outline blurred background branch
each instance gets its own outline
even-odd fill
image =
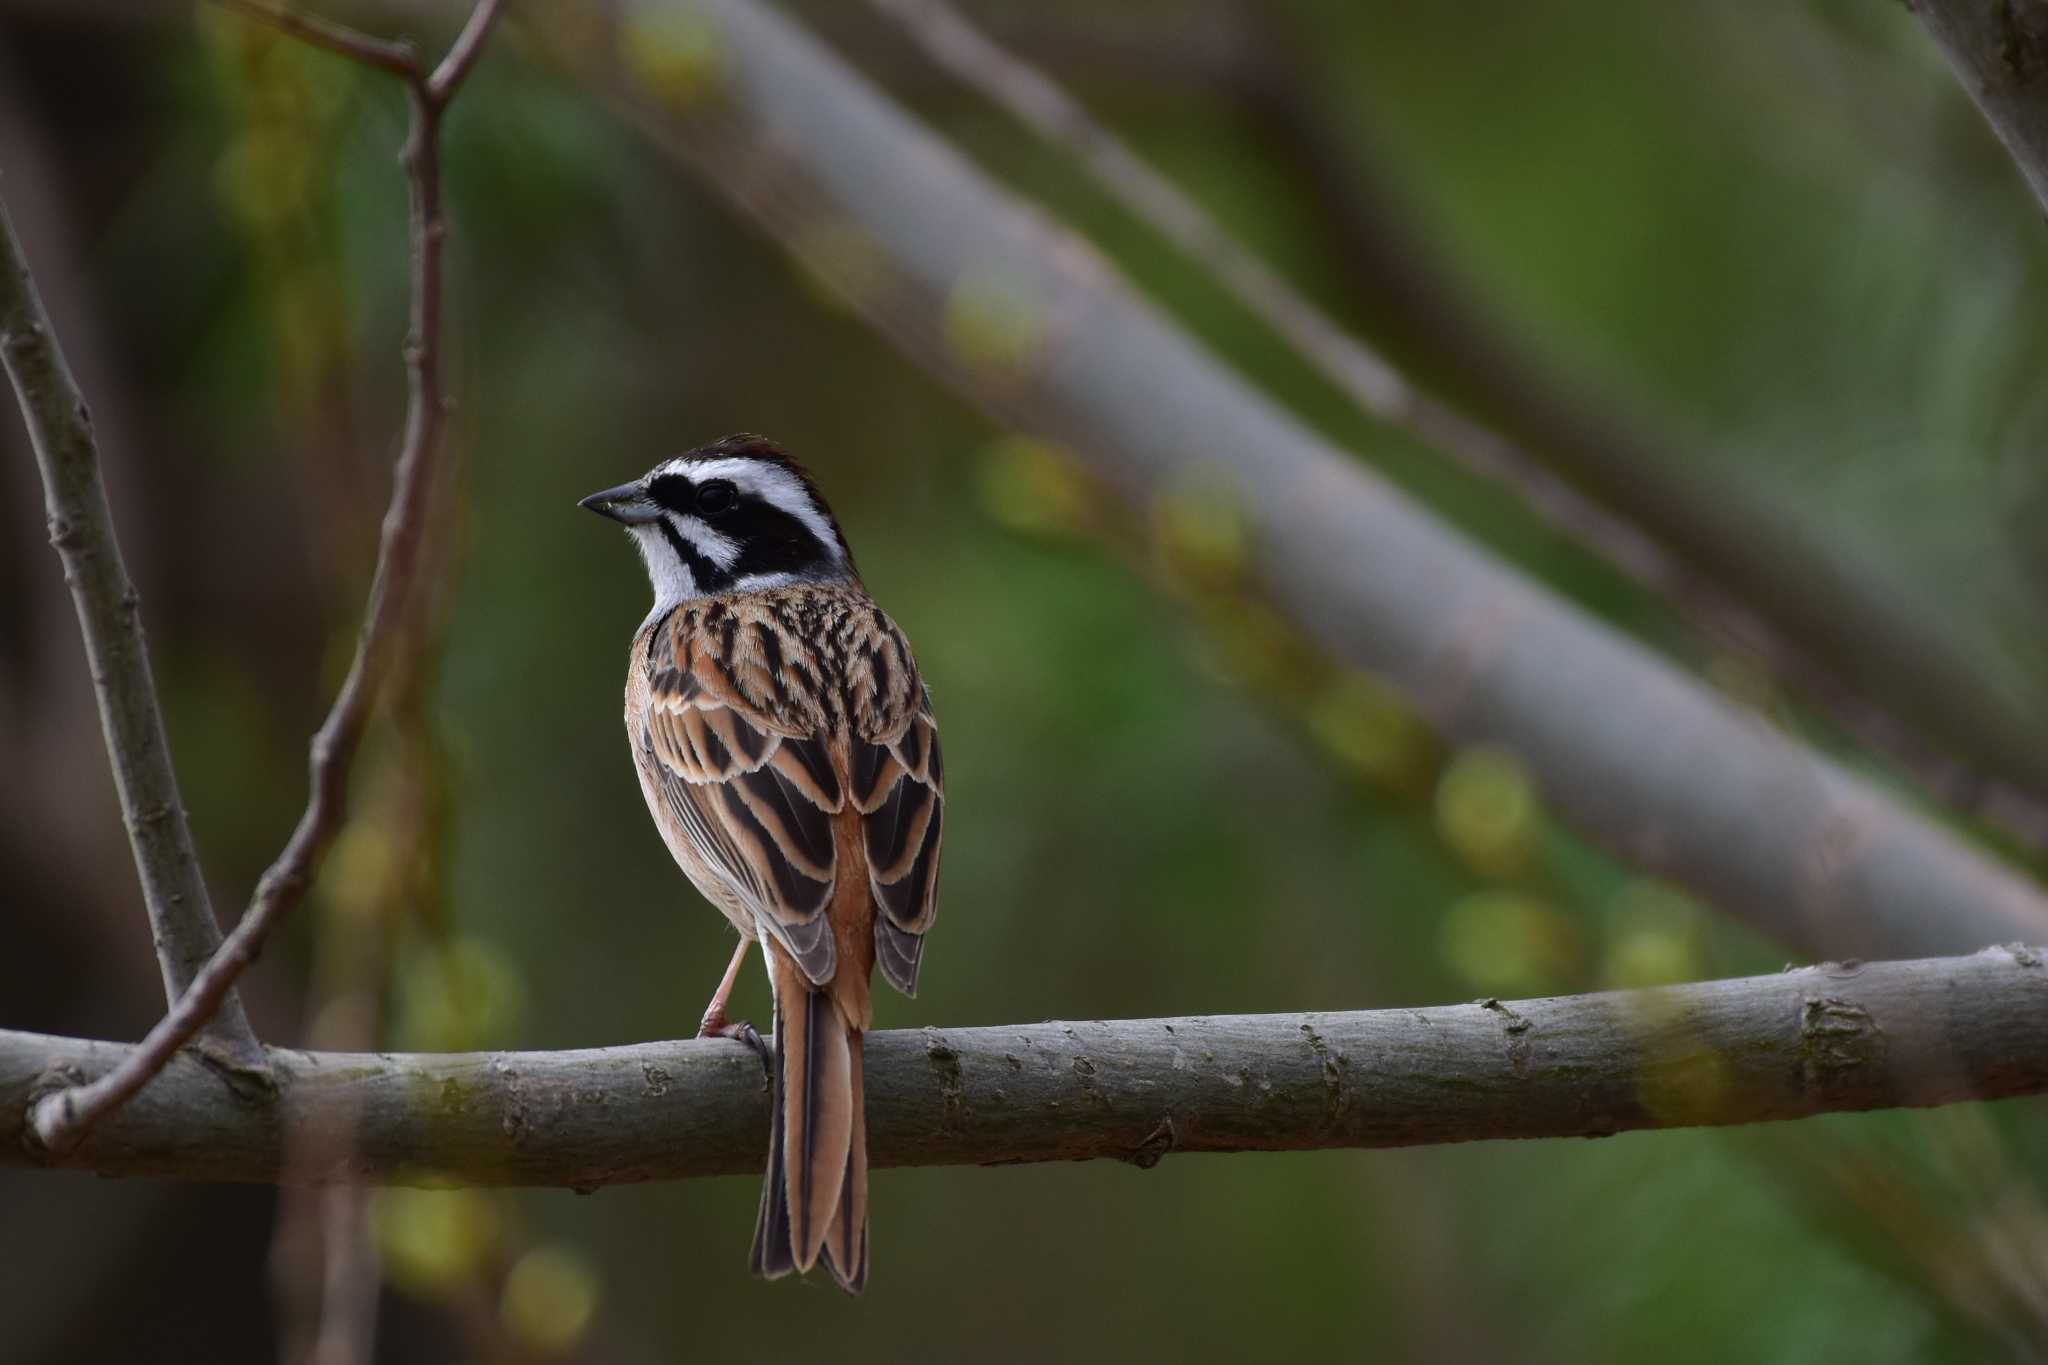
[[[1830,712],[1857,739],[1905,766],[1929,793],[1989,821],[2036,852],[2048,852],[2048,786],[2014,787],[2048,781],[2029,756],[2048,745],[2048,727],[2014,709],[1898,585],[1858,571],[1741,488],[1702,489],[1671,481],[1674,455],[1571,397],[1563,375],[1540,372],[1469,304],[1419,236],[1404,229],[1389,194],[1336,138],[1314,92],[1319,78],[1286,16],[1256,7],[1238,7],[1224,40],[1206,48],[1188,36],[1162,50],[1154,35],[1113,35],[1129,18],[1037,19],[1022,30],[1026,40],[1083,64],[1111,61],[1140,79],[1163,68],[1240,91],[1284,128],[1323,186],[1352,265],[1397,302],[1398,324],[1429,337],[1437,361],[1501,404],[1509,421],[1545,442],[1552,459],[1622,514],[1587,497],[1512,439],[1425,391],[1237,241],[1222,224],[1046,75],[993,41],[945,0],[871,0],[875,8],[901,25],[932,61],[1079,161],[1105,193],[1209,271],[1226,290],[1367,413],[1405,430],[1473,475],[1508,487],[1537,516],[1670,604],[1707,640],[1749,655]],[[1904,705],[1912,726],[1873,704],[1871,691],[1889,705]],[[1969,775],[1987,764],[2006,779]]]
[[[1915,0],[1910,4],[1963,87],[2005,147],[2044,212],[2048,214],[2048,5],[2038,0]]]
[[[1589,996],[1381,1011],[1076,1022],[880,1032],[869,1036],[868,1100],[875,1165],[1005,1164],[1110,1157],[1149,1167],[1170,1153],[1411,1146],[1483,1139],[1600,1136],[1638,1129],[1740,1124],[1855,1110],[2011,1097],[2048,1091],[2048,967],[2036,950],[2015,945],[1961,958],[1816,966],[1772,975]],[[183,1062],[61,1162],[105,1174],[268,1182],[286,1179],[574,1186],[751,1172],[761,1161],[767,1121],[760,1058],[727,1040],[691,1040],[559,1053],[325,1054],[273,1051],[285,1085],[266,1109],[225,1104],[204,1069]],[[89,1073],[117,1065],[127,1047],[0,1031],[0,1162],[32,1161],[18,1118],[53,1066]],[[329,1127],[343,1112],[356,1137],[344,1163],[319,1169],[285,1159],[293,1135]]]
[[[1388,677],[1441,733],[1462,743],[1497,743],[1524,758],[1564,818],[1599,843],[1806,951],[1882,955],[1965,950],[1985,941],[2041,936],[2048,904],[2037,887],[1850,774],[1747,718],[1682,674],[1464,541],[1244,383],[1131,291],[1102,256],[1047,216],[1019,204],[777,11],[745,0],[649,0],[624,6],[609,41],[572,25],[540,42],[745,211],[896,344],[1008,425],[1069,445],[1148,518],[1167,518],[1178,498],[1207,502],[1241,545],[1241,571],[1338,658]]]
[[[10,215],[0,203],[0,350],[28,430],[43,482],[50,543],[62,559],[90,666],[106,749],[138,873],[168,1002],[178,1002],[222,941],[198,859],[170,753],[141,619],[140,597],[125,568],[100,474],[99,454],[88,413],[42,304]],[[224,990],[198,1027],[206,1027],[205,1049],[221,1065],[261,1077],[265,1060],[239,1000]]]

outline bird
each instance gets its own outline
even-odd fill
[[[704,1012],[698,1035],[748,1039],[770,1063],[772,1096],[768,1163],[751,1252],[751,1270],[771,1280],[824,1262],[839,1287],[858,1295],[867,1283],[869,1240],[863,1041],[872,1024],[871,969],[913,997],[936,904],[944,808],[942,760],[931,699],[904,634],[868,595],[839,524],[804,465],[766,437],[738,433],[665,460],[638,479],[585,497],[578,504],[623,525],[642,555],[655,601],[631,640],[623,715],[639,785],[659,834],[691,883],[739,932],[740,940]],[[728,1018],[730,997],[751,944],[761,946],[773,999],[773,1055],[748,1025]]]

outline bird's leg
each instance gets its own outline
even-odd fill
[[[725,1015],[728,1001],[752,942],[750,937],[742,936],[724,974],[701,1019],[698,1037],[722,1037],[740,1041],[750,1047],[761,1057],[764,1067],[771,1066],[767,1046],[752,1025],[745,1021],[729,1021]]]
[[[730,1025],[726,1013],[729,998],[752,943],[751,937],[742,936],[728,965],[702,1016],[697,1037],[729,1036]]]

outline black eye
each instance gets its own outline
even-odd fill
[[[695,509],[699,514],[709,517],[714,517],[730,511],[740,500],[735,484],[725,480],[712,480],[698,488],[695,499]]]

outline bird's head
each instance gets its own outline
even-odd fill
[[[624,525],[638,546],[648,570],[658,610],[699,596],[760,590],[806,582],[858,581],[852,558],[835,518],[804,467],[780,448],[757,435],[733,435],[660,463],[640,479],[587,496],[578,504]]]

